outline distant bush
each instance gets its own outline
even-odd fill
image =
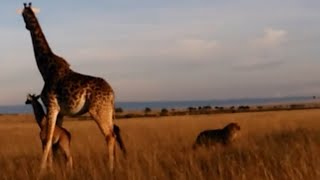
[[[279,106],[273,106],[273,109],[282,109],[284,107],[281,105],[277,105]]]
[[[238,110],[249,110],[250,108],[250,106],[240,106],[239,105]]]
[[[144,111],[145,114],[147,114],[151,112],[151,108],[147,107],[146,107]]]
[[[134,118],[136,116],[133,114],[127,114],[123,117],[126,118]]]
[[[217,110],[221,110],[220,111],[224,110],[224,107],[220,106],[222,107],[218,106],[215,106],[216,111]]]
[[[127,118],[139,118],[145,116],[141,114],[127,113],[129,114],[126,114],[122,117]]]
[[[303,104],[294,104],[290,105],[290,108],[293,109],[301,109],[305,108],[305,105]]]
[[[210,106],[204,106],[203,109],[207,110],[211,110],[213,108]]]
[[[162,108],[164,109],[161,109],[160,115],[163,116],[167,116],[168,114],[168,110],[166,108]]]
[[[171,115],[178,116],[186,115],[189,114],[185,111],[176,111],[171,113],[173,114]]]
[[[115,107],[115,112],[118,113],[123,113],[123,109],[120,107],[116,108]]]
[[[188,111],[191,112],[193,112],[197,110],[195,107],[188,107]]]

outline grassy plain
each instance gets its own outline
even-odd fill
[[[102,135],[94,122],[89,120],[66,119],[64,126],[72,133],[72,142],[71,146],[74,159],[74,172],[66,172],[62,170],[63,166],[56,165],[54,174],[47,175],[44,179],[127,179],[134,180],[201,179],[320,179],[320,110],[297,110],[293,111],[258,112],[187,116],[174,116],[126,119],[114,121],[120,128],[128,153],[126,159],[117,147],[117,165],[115,173],[111,176],[107,169],[106,149]],[[0,115],[0,179],[35,179],[39,169],[41,154],[40,140],[38,136],[39,130],[32,115],[17,114],[19,115]],[[191,147],[198,133],[205,129],[221,128],[229,122],[237,122],[241,127],[241,136],[232,146],[225,148],[191,150]]]

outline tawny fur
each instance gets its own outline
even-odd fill
[[[240,126],[236,123],[230,123],[222,129],[206,130],[201,132],[197,137],[195,142],[193,146],[194,149],[200,146],[205,146],[207,147],[219,144],[222,145],[228,145],[233,142],[236,138],[240,130]]]
[[[73,164],[73,162],[70,149],[71,135],[68,130],[62,127],[56,125],[55,129],[54,129],[52,145],[52,152],[54,156],[59,149],[65,155],[66,163],[69,168],[72,168]],[[39,96],[28,94],[25,104],[31,104],[33,108],[35,118],[40,129],[40,139],[42,143],[43,149],[46,143],[47,133],[47,122],[45,114],[43,109],[42,106],[38,100]],[[48,161],[52,161],[52,159],[48,159]],[[52,158],[52,156],[49,157]]]

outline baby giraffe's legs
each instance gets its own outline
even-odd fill
[[[60,148],[63,152],[65,156],[67,162],[66,163],[69,170],[71,170],[73,167],[73,161],[70,148],[70,144],[71,138],[67,136],[62,136],[59,142],[59,146]],[[67,135],[66,133],[65,135]]]

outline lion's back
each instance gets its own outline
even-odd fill
[[[225,140],[225,134],[223,130],[221,129],[218,129],[214,130],[207,130],[203,131],[197,136],[196,140],[196,144],[201,145],[207,145],[219,143],[223,143]]]

